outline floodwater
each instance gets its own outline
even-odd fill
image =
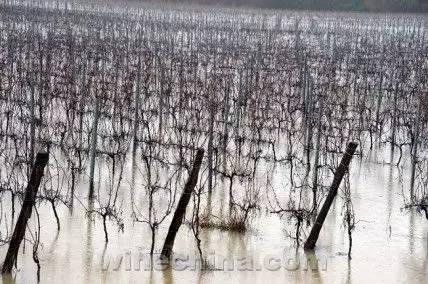
[[[305,253],[302,248],[296,248],[296,243],[290,236],[294,229],[294,224],[263,209],[251,218],[249,230],[245,233],[233,233],[211,229],[202,229],[201,236],[203,254],[210,264],[208,269],[201,269],[194,264],[199,256],[192,232],[187,225],[183,225],[177,235],[174,250],[177,259],[172,267],[164,267],[155,255],[150,269],[148,255],[151,237],[150,229],[146,224],[133,222],[125,213],[125,229],[123,233],[118,231],[114,224],[108,222],[109,244],[104,243],[103,223],[98,218],[91,222],[85,215],[87,184],[83,181],[79,188],[78,199],[72,212],[63,206],[59,206],[61,229],[58,234],[51,206],[43,205],[39,207],[41,222],[41,247],[39,253],[41,264],[41,283],[125,283],[129,282],[150,283],[258,283],[266,282],[277,283],[425,283],[428,270],[428,224],[424,217],[412,211],[402,210],[404,194],[407,182],[399,179],[399,168],[387,164],[387,159],[375,158],[383,156],[383,150],[381,155],[375,153],[361,160],[355,156],[350,173],[351,194],[357,223],[353,236],[352,260],[348,260],[348,235],[343,225],[342,202],[338,195],[322,230],[314,253]],[[31,235],[27,231],[25,249],[22,244],[18,260],[18,270],[13,279],[18,283],[36,283],[36,266],[32,258]],[[156,251],[160,251],[171,219],[167,219],[161,226],[157,234]],[[130,192],[132,169],[128,164],[126,175],[120,192]],[[221,188],[217,190],[212,202],[214,215],[221,207]],[[122,196],[125,201],[122,206],[125,212],[130,211],[129,197]],[[137,201],[139,193],[137,176],[134,189]],[[0,247],[0,258],[4,258],[7,246]],[[277,177],[281,175],[281,168],[273,174]],[[34,215],[29,229],[34,228]],[[10,283],[12,279],[3,279],[3,283]],[[274,181],[279,186],[281,181]]]
[[[86,209],[91,206],[88,202],[88,176],[82,174],[72,211],[61,204],[57,206],[62,229],[58,232],[53,210],[48,203],[38,204],[41,227],[41,245],[39,249],[41,283],[257,283],[426,283],[428,271],[428,223],[425,217],[413,211],[403,210],[410,186],[407,178],[410,174],[408,153],[402,167],[389,165],[388,149],[376,151],[360,159],[355,156],[350,171],[350,186],[356,225],[353,235],[352,259],[348,259],[348,235],[343,223],[343,203],[339,193],[329,213],[318,240],[316,251],[306,254],[292,237],[295,230],[294,220],[289,220],[287,215],[281,216],[270,213],[269,195],[264,184],[268,176],[279,200],[285,205],[290,189],[287,185],[288,168],[278,166],[267,175],[266,171],[272,167],[258,166],[254,188],[248,189],[236,182],[233,186],[241,191],[260,189],[260,209],[250,218],[248,231],[241,233],[222,231],[214,228],[202,229],[200,233],[202,254],[208,263],[208,269],[201,269],[195,264],[200,256],[192,230],[184,223],[175,239],[173,267],[164,267],[155,255],[150,262],[151,231],[147,224],[133,221],[131,210],[134,202],[140,210],[147,210],[147,197],[142,185],[142,174],[134,169],[129,158],[119,192],[120,207],[123,211],[124,231],[119,231],[114,222],[108,221],[109,242],[105,244],[102,220],[96,216],[92,219],[88,218]],[[27,230],[25,242],[21,245],[16,272],[12,278],[3,278],[3,283],[37,283],[36,268],[32,255],[32,241],[36,225],[34,212]],[[222,186],[217,186],[209,203],[203,194],[202,214],[210,206],[213,216],[225,216],[227,208],[228,184],[226,180]],[[2,195],[0,229],[3,234],[12,227],[9,195]],[[157,230],[155,252],[160,253],[171,219],[171,213]],[[108,187],[109,177],[105,165],[97,164],[103,175],[96,179],[101,191]],[[0,262],[5,258],[7,244],[0,247]],[[154,204],[161,209],[168,201],[165,195],[165,200],[161,199]],[[187,222],[193,206],[192,200],[188,207]],[[311,189],[304,189],[304,194],[310,198]],[[141,168],[143,163],[139,159],[135,164]],[[322,184],[329,184],[331,180],[323,180]],[[306,227],[304,232],[309,233],[311,227]],[[181,194],[181,187],[176,194]]]

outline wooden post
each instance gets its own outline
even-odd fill
[[[161,257],[165,258],[169,258],[171,255],[176,235],[182,223],[182,221],[185,215],[186,209],[190,199],[192,191],[193,191],[198,181],[198,177],[204,154],[204,149],[198,149],[196,156],[191,173],[187,181],[183,192],[178,203],[177,208],[175,212],[166,238],[164,244],[161,254]]]
[[[330,188],[328,195],[316,220],[313,226],[310,234],[304,246],[305,250],[312,250],[314,249],[319,236],[320,231],[333,201],[336,195],[341,182],[345,174],[348,169],[350,162],[356,149],[358,144],[354,142],[350,142],[347,147],[343,157],[340,164],[336,170],[333,182]]]
[[[89,198],[92,199],[94,195],[94,183],[95,167],[96,159],[97,147],[98,127],[100,115],[100,103],[101,105],[100,99],[97,95],[96,97],[95,104],[95,115],[93,123],[92,136],[91,140],[90,155],[90,164],[89,185]]]
[[[319,98],[320,102],[319,109],[317,125],[316,151],[315,154],[314,166],[313,181],[313,189],[312,187],[313,195],[313,212],[316,212],[317,210],[318,205],[317,200],[318,178],[319,167],[320,153],[321,142],[322,130],[322,119],[324,107],[324,99],[320,96]]]
[[[46,165],[47,165],[49,157],[49,153],[38,153],[35,162],[33,166],[32,171],[29,182],[26,189],[25,196],[20,214],[17,221],[9,246],[4,263],[2,269],[2,274],[10,274],[16,261],[20,245],[25,235],[25,232],[27,225],[28,220],[31,216],[36,197]]]
[[[137,145],[137,138],[139,123],[139,112],[141,111],[140,106],[140,91],[141,71],[141,55],[139,52],[138,56],[137,75],[136,83],[135,102],[134,118],[133,137],[133,157],[135,156]]]
[[[411,150],[411,170],[410,191],[410,198],[412,203],[414,203],[415,199],[414,193],[415,183],[416,172],[416,168],[418,161],[418,146],[419,140],[420,126],[420,122],[422,113],[421,112],[422,104],[419,100],[418,104],[418,108],[416,122],[414,126],[415,127]]]
[[[214,139],[214,126],[215,114],[216,110],[214,104],[211,100],[210,105],[210,118],[209,122],[208,153],[208,192],[210,193],[212,192],[213,184],[213,161],[214,145],[213,147]]]

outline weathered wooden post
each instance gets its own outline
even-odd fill
[[[25,232],[27,225],[28,220],[31,216],[36,197],[46,165],[47,165],[49,157],[49,153],[38,153],[35,160],[32,170],[29,182],[26,189],[25,196],[23,203],[22,208],[17,221],[9,246],[4,263],[2,269],[2,274],[10,274],[16,261],[20,245],[25,235]]]
[[[312,187],[313,195],[313,212],[317,212],[318,205],[317,201],[318,179],[319,179],[318,175],[319,169],[321,141],[322,131],[322,120],[324,108],[324,99],[320,97],[319,98],[320,102],[317,123],[317,135],[316,142],[315,157],[314,161],[313,180],[313,189]]]
[[[418,148],[420,129],[420,122],[422,113],[421,112],[422,104],[419,100],[418,105],[418,109],[416,119],[414,134],[412,141],[411,150],[411,169],[410,190],[410,198],[412,203],[414,203],[415,199],[414,193],[415,183],[416,173],[416,169],[418,161]]]
[[[182,223],[182,221],[185,215],[186,209],[190,199],[192,191],[193,191],[198,181],[198,177],[204,154],[204,149],[198,149],[196,156],[191,173],[187,181],[183,192],[178,203],[177,208],[175,212],[166,238],[164,244],[161,254],[161,257],[165,258],[169,258],[171,255],[176,235]]]
[[[213,147],[214,139],[214,126],[215,114],[216,110],[215,109],[214,102],[210,102],[210,111],[209,130],[208,151],[208,192],[210,193],[212,192],[213,184],[213,163],[214,145]]]
[[[89,185],[89,198],[93,198],[94,194],[94,183],[95,167],[97,148],[98,127],[100,115],[100,103],[101,105],[100,99],[97,95],[96,97],[95,104],[95,115],[93,123],[92,136],[91,140],[90,153],[90,164]]]
[[[336,195],[337,195],[338,189],[343,178],[343,177],[348,169],[351,160],[357,148],[358,144],[354,142],[350,142],[347,147],[343,157],[334,175],[334,179],[329,191],[328,195],[316,220],[313,226],[310,234],[304,246],[305,250],[310,250],[314,249],[319,236],[320,231],[333,201]]]

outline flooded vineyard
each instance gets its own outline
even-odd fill
[[[4,283],[118,283],[125,282],[160,283],[262,283],[364,283],[426,283],[428,268],[428,19],[425,15],[326,13],[174,6],[64,3],[60,1],[42,4],[36,1],[7,1],[0,3],[0,254]]]

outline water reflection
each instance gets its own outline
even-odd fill
[[[91,281],[92,267],[94,255],[92,240],[93,240],[93,220],[90,218],[86,218],[86,232],[85,237],[86,235],[85,245],[85,249],[83,257],[83,265],[85,281],[90,282]],[[94,204],[93,206],[93,201],[89,200],[88,203],[88,211],[93,210]]]
[[[328,216],[315,252],[306,254],[300,249],[295,247],[295,242],[284,233],[294,230],[294,224],[275,215],[260,213],[253,217],[250,228],[246,233],[232,233],[211,228],[201,230],[202,250],[205,257],[209,258],[212,254],[234,259],[245,257],[263,258],[267,255],[298,259],[313,263],[317,258],[321,263],[321,268],[304,270],[304,265],[297,270],[283,268],[279,271],[270,271],[266,269],[259,271],[176,271],[172,269],[161,271],[154,270],[146,271],[125,271],[125,260],[119,271],[102,271],[100,264],[111,261],[125,250],[147,252],[150,236],[146,226],[132,223],[132,219],[127,219],[124,233],[111,230],[111,242],[106,246],[103,240],[101,222],[94,222],[85,217],[85,210],[80,201],[76,203],[75,213],[71,214],[67,208],[60,208],[59,213],[65,223],[61,232],[57,232],[55,222],[51,222],[52,212],[44,207],[39,208],[42,221],[42,241],[46,246],[40,253],[42,264],[41,276],[43,283],[54,283],[70,277],[70,271],[81,272],[81,280],[85,282],[138,281],[144,280],[149,283],[176,283],[193,282],[204,283],[211,281],[218,283],[231,282],[268,281],[274,283],[282,283],[286,281],[297,283],[328,283],[343,279],[344,283],[379,282],[391,281],[406,278],[409,283],[424,283],[424,276],[428,268],[428,228],[425,220],[414,211],[402,212],[396,197],[398,173],[393,166],[386,169],[380,164],[368,164],[363,160],[362,165],[354,163],[351,173],[351,187],[355,213],[358,221],[354,235],[353,258],[350,262],[343,253],[347,251],[347,240],[344,236],[340,200],[337,200]],[[3,277],[3,283],[24,282],[30,283],[34,281],[34,264],[29,253],[19,255],[19,271],[13,278]],[[193,235],[187,226],[183,226],[177,237],[175,253],[198,257]],[[222,211],[219,207],[222,194],[219,190],[211,195],[206,195],[206,210],[210,210],[214,213]],[[157,250],[161,247],[168,225],[159,227]],[[87,190],[86,184],[77,188],[81,197]],[[135,191],[139,196],[142,190],[135,186]],[[88,203],[86,210],[94,207],[93,203]],[[385,237],[385,227],[394,228],[388,231]],[[323,270],[324,260],[327,264],[327,271]],[[374,270],[382,273],[365,273]],[[382,271],[392,271],[388,275]],[[145,202],[141,196],[143,207]],[[1,252],[6,253],[3,246]],[[387,178],[383,179],[384,172]]]

